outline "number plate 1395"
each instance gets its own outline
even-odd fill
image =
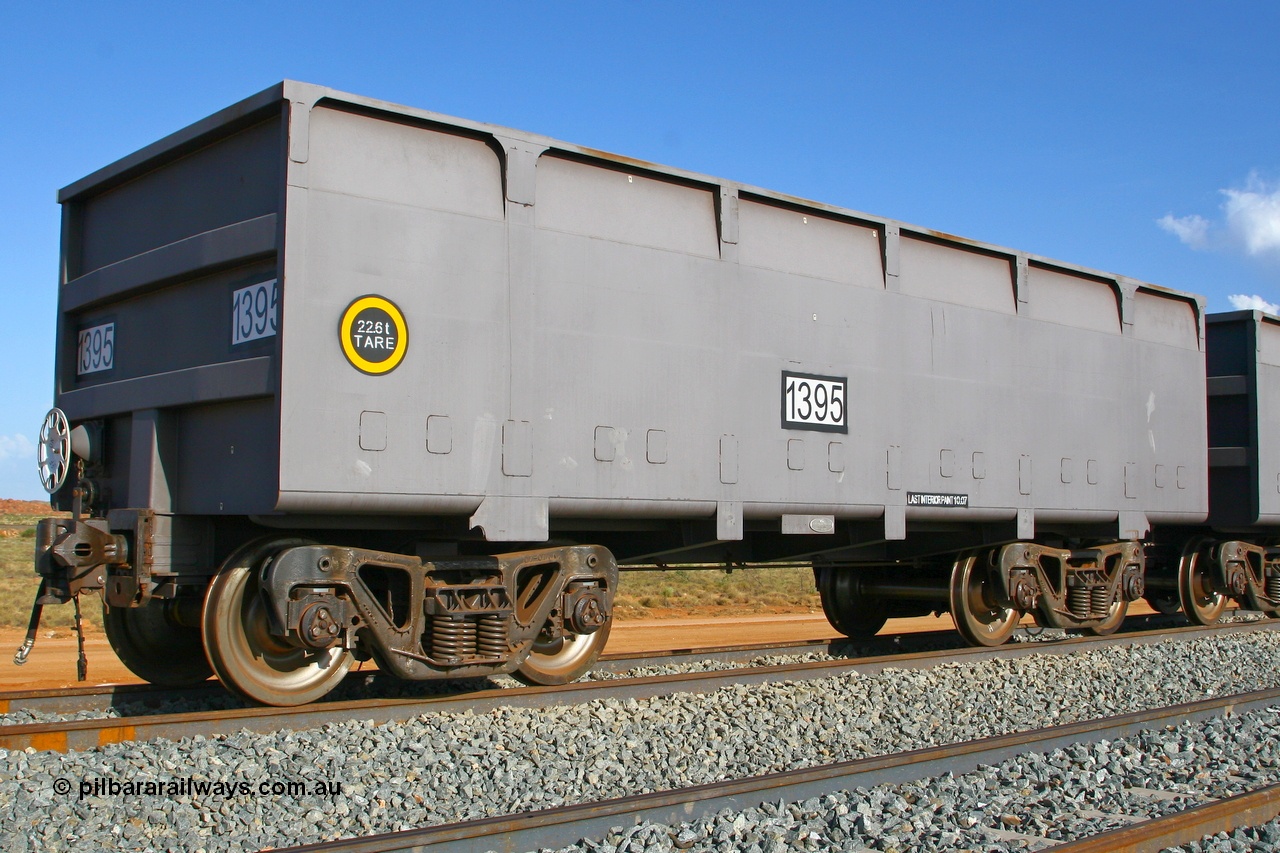
[[[788,429],[810,430],[847,433],[847,378],[796,373],[783,371],[782,376],[782,428]]]

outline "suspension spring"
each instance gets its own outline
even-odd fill
[[[506,624],[506,620],[503,616],[496,614],[486,614],[479,617],[478,624],[478,640],[477,645],[479,657],[488,660],[500,660],[505,658],[508,650]]]
[[[1280,602],[1280,572],[1274,572],[1266,578],[1265,585],[1266,596],[1273,602]]]
[[[1098,586],[1092,588],[1091,592],[1092,616],[1096,618],[1101,618],[1106,616],[1109,611],[1109,587],[1105,586]]]
[[[1089,619],[1092,600],[1089,587],[1080,586],[1067,589],[1067,605],[1069,610],[1075,618],[1082,620]]]
[[[431,634],[431,656],[438,660],[462,659],[475,657],[477,650],[477,626],[475,621],[461,617],[437,616],[432,619]]]

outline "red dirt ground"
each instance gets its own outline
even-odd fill
[[[47,501],[34,501],[10,499],[0,499],[0,515],[47,515],[53,512],[50,505]]]

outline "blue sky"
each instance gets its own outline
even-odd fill
[[[431,110],[512,127],[864,211],[1202,294],[1213,312],[1233,308],[1232,296],[1280,304],[1280,3],[991,2],[987,3],[376,3],[6,3],[0,5],[0,287],[9,316],[0,343],[4,405],[0,407],[0,497],[43,498],[33,457],[39,423],[51,403],[59,228],[57,189],[179,128],[287,77]]]

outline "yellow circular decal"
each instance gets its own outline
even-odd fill
[[[375,295],[366,295],[355,300],[346,309],[340,322],[340,335],[344,353],[351,364],[362,372],[375,375],[388,373],[401,363],[407,348],[408,336],[406,323],[400,309],[389,300]]]

